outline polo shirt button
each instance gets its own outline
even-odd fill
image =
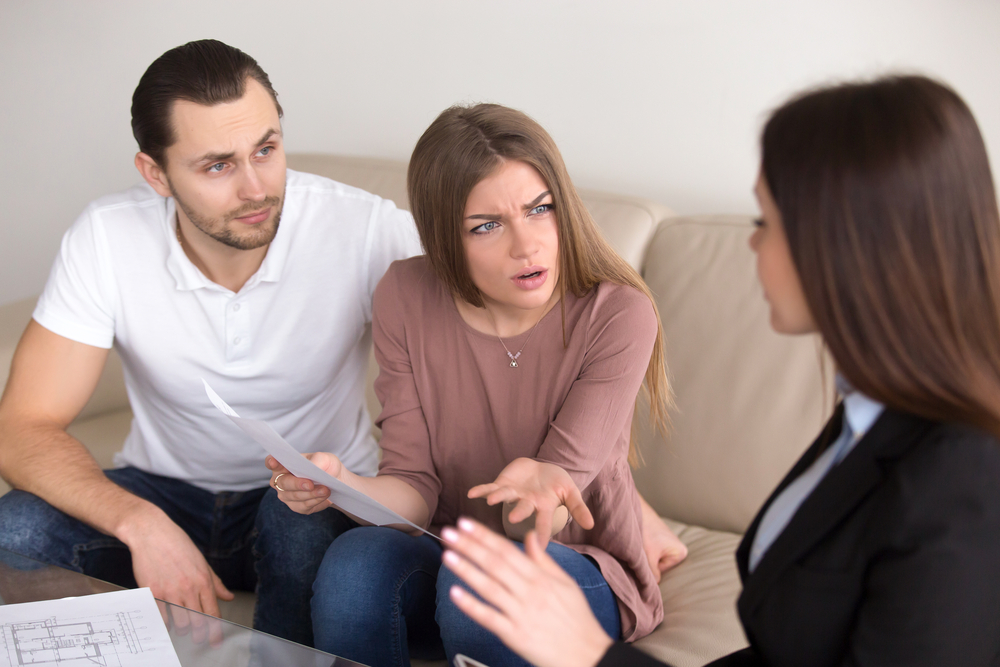
[[[233,311],[236,312],[240,310],[240,304],[235,304],[232,308]]]
[[[236,345],[237,345],[241,342],[241,338],[237,337],[235,339],[234,337],[233,344]]]

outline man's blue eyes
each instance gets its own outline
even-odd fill
[[[221,162],[212,165],[206,169],[207,171],[215,173],[220,173],[226,168],[226,163]],[[256,153],[263,157],[268,157],[275,148],[271,146],[264,146]]]

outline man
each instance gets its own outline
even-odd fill
[[[421,252],[411,217],[380,198],[318,177],[286,171],[278,102],[267,76],[251,57],[218,41],[206,40],[171,49],[149,66],[133,96],[132,127],[140,149],[134,163],[147,184],[92,203],[67,233],[45,290],[18,347],[0,407],[0,473],[16,490],[0,499],[0,546],[127,586],[149,586],[156,597],[217,616],[217,598],[232,599],[231,588],[258,591],[255,628],[311,646],[309,607],[312,580],[328,544],[352,524],[336,510],[306,517],[289,511],[269,488],[264,451],[219,414],[204,395],[202,377],[243,415],[265,419],[298,448],[335,452],[355,473],[372,475],[377,469],[376,447],[363,401],[372,290],[391,262]],[[84,446],[64,431],[92,394],[113,343],[122,357],[134,420],[115,470],[101,471]]]

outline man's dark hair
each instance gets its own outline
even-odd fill
[[[147,68],[133,94],[131,110],[133,134],[141,151],[153,158],[161,167],[165,166],[165,150],[177,140],[170,120],[174,101],[183,100],[208,106],[239,100],[245,93],[247,79],[252,78],[262,85],[271,96],[281,118],[282,109],[267,75],[253,58],[238,49],[216,40],[208,39],[190,42],[165,52]]]

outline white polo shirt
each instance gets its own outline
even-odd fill
[[[117,466],[133,466],[152,473],[182,479],[212,492],[246,490],[268,485],[270,474],[262,463],[266,453],[212,406],[202,387],[202,377],[242,416],[265,420],[298,451],[333,451],[356,474],[375,475],[378,454],[364,400],[373,290],[391,262],[422,252],[412,216],[375,195],[321,177],[289,170],[280,227],[260,268],[237,294],[208,280],[188,259],[175,237],[175,203],[144,185],[93,202],[66,233],[45,289],[32,316],[38,323],[58,335],[93,346],[117,349],[123,361],[126,386],[134,415],[129,435],[115,461]]]

